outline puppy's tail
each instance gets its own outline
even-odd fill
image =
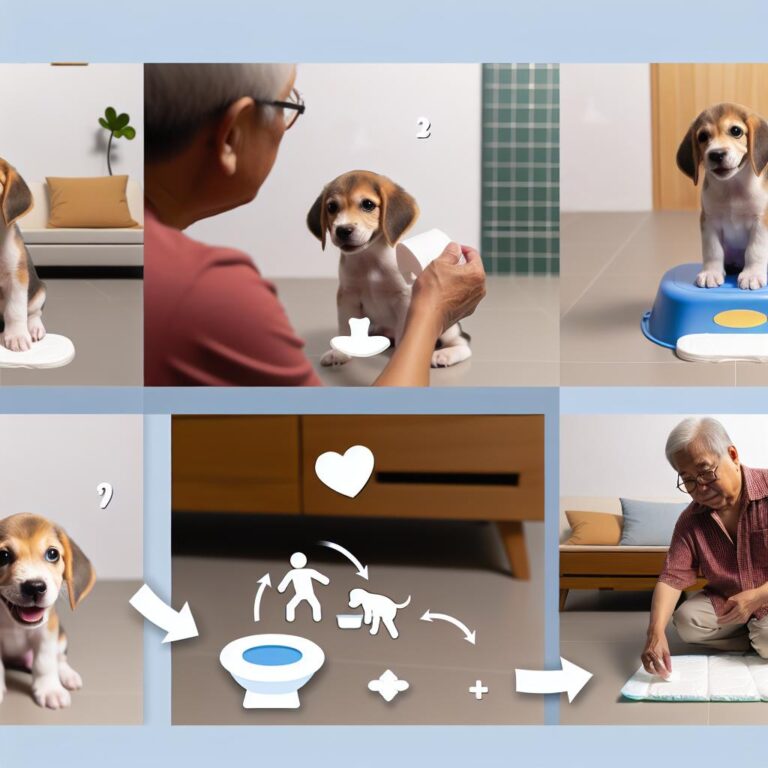
[[[411,600],[411,596],[409,594],[409,596],[406,600],[406,601],[401,604],[395,604],[395,607],[398,609],[404,608],[408,606],[409,605]]]

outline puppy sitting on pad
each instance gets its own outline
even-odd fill
[[[312,206],[306,219],[311,233],[320,240],[324,250],[328,232],[332,241],[341,251],[337,300],[339,336],[349,335],[349,319],[368,317],[371,324],[370,334],[386,336],[397,345],[402,337],[411,297],[411,287],[398,268],[394,245],[418,218],[419,208],[413,197],[387,177],[368,171],[357,170],[343,174],[326,185]],[[432,367],[448,367],[471,357],[469,339],[457,323],[444,330],[439,338],[431,360]],[[321,357],[323,366],[342,365],[351,359],[344,353],[331,349]]]
[[[94,586],[95,574],[90,562],[73,540],[60,528],[44,518],[30,514],[17,514],[0,520],[0,703],[5,693],[5,665],[31,670],[32,677],[32,695],[38,706],[56,709],[68,706],[71,702],[70,692],[83,686],[80,676],[67,662],[67,638],[60,624],[54,606],[65,583],[71,609],[75,608]]]
[[[697,286],[711,288],[722,285],[726,274],[738,274],[738,288],[754,290],[765,287],[768,282],[768,230],[766,226],[766,213],[768,206],[768,122],[738,104],[720,103],[705,110],[695,119],[682,141],[677,152],[677,166],[697,184],[700,165],[704,165],[705,174],[701,196],[701,221],[703,268],[696,278]]]

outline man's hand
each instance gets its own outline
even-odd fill
[[[641,661],[646,672],[667,679],[670,675],[672,671],[672,666],[670,653],[667,639],[665,633],[659,634],[649,634],[645,647],[641,655]]]
[[[766,594],[766,586],[744,591],[729,598],[726,603],[726,612],[722,616],[718,617],[718,624],[722,625],[737,624],[746,624],[754,613],[762,607],[768,605],[768,594]]]

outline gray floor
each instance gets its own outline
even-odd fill
[[[640,665],[640,655],[645,641],[650,607],[650,593],[637,593],[574,591],[569,594],[566,610],[560,614],[560,653],[564,657],[591,672],[595,675],[572,704],[562,702],[560,708],[560,723],[570,725],[617,725],[768,725],[768,703],[691,703],[635,702],[621,698],[619,694],[621,688]],[[682,643],[671,626],[667,633],[672,654],[705,653],[703,649]]]
[[[660,280],[665,271],[678,264],[700,261],[701,253],[698,214],[693,212],[651,212],[647,213],[602,213],[562,214],[561,329],[561,385],[566,386],[737,386],[768,386],[768,364],[748,363],[694,363],[678,360],[673,351],[649,342],[640,331],[641,316],[652,306]]]
[[[412,594],[412,604],[398,613],[399,638],[395,641],[385,634],[370,636],[366,629],[342,631],[335,626],[335,613],[351,612],[346,603],[350,588],[366,585],[340,555],[313,545],[320,529],[312,527],[312,534],[264,557],[175,556],[173,560],[174,602],[190,600],[201,637],[173,644],[173,724],[543,724],[543,699],[514,693],[514,667],[543,668],[543,525],[526,525],[533,577],[529,582],[518,581],[504,572],[504,557],[495,528],[488,524],[398,524],[381,532],[369,526],[360,531],[346,521],[342,528],[324,529],[366,561],[370,568],[369,589],[402,600]],[[241,636],[269,632],[296,634],[317,642],[327,655],[325,665],[300,692],[301,709],[289,711],[247,710],[242,708],[243,691],[219,664],[219,652],[228,642]],[[274,590],[287,569],[292,550],[305,544],[310,564],[331,578],[330,586],[317,588],[324,612],[322,622],[314,625],[304,605],[291,625],[283,620],[287,598]],[[389,668],[411,688],[389,703],[367,689],[368,683]],[[426,609],[453,615],[477,631],[477,646],[469,645],[458,628],[444,622],[419,621]],[[253,603],[258,578],[269,571],[273,587],[263,595],[260,623],[253,623]],[[479,702],[468,690],[480,678],[490,692]],[[378,559],[386,544],[394,552],[400,542],[399,562]],[[220,529],[209,538],[212,552],[224,532]],[[265,538],[254,532],[252,550],[257,551]]]
[[[68,708],[54,711],[37,707],[31,696],[31,678],[29,673],[14,670],[6,672],[7,693],[0,707],[0,724],[59,725],[140,725],[143,721],[143,620],[129,605],[128,601],[141,584],[127,581],[103,581],[98,583],[73,614],[62,599],[56,607],[69,640],[68,661],[83,679],[83,688],[72,693],[72,705]]]
[[[42,317],[47,331],[69,337],[75,345],[76,356],[68,366],[52,369],[0,369],[0,385],[49,386],[71,385],[84,386],[141,386],[143,382],[143,281],[131,279],[104,279],[92,280],[70,279],[45,279],[49,293]]]
[[[462,322],[462,328],[471,335],[473,354],[470,359],[450,368],[432,370],[431,386],[557,386],[559,374],[559,280],[552,277],[521,277],[491,276],[488,280],[486,296],[473,316]],[[332,386],[366,386],[371,384],[384,367],[390,352],[371,358],[358,358],[339,368],[324,368],[318,363],[322,354],[329,349],[330,338],[338,334],[336,323],[336,299],[337,281],[333,279],[277,279],[278,293],[299,336],[305,340],[307,353],[325,384]]]

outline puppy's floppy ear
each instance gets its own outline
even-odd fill
[[[753,170],[756,175],[760,176],[768,163],[768,122],[756,115],[750,115],[746,121],[748,128],[748,149]]]
[[[27,185],[15,169],[4,160],[0,159],[0,168],[5,174],[5,182],[0,197],[0,211],[6,227],[10,226],[21,216],[31,209],[34,203],[32,195]]]
[[[380,225],[386,241],[389,246],[393,246],[400,238],[415,222],[419,214],[419,208],[414,198],[398,185],[392,183],[385,185],[379,190],[381,198],[381,216]]]
[[[699,144],[696,135],[696,125],[695,123],[690,126],[678,149],[676,158],[679,169],[693,180],[694,185],[697,185],[699,176],[699,167],[701,159]]]
[[[96,580],[96,575],[91,563],[76,543],[61,529],[56,529],[57,536],[61,542],[64,550],[64,579],[67,585],[68,594],[71,608],[74,609],[91,590]]]
[[[327,225],[326,192],[324,188],[308,212],[307,219],[307,226],[314,236],[321,241],[323,251],[326,245]]]

